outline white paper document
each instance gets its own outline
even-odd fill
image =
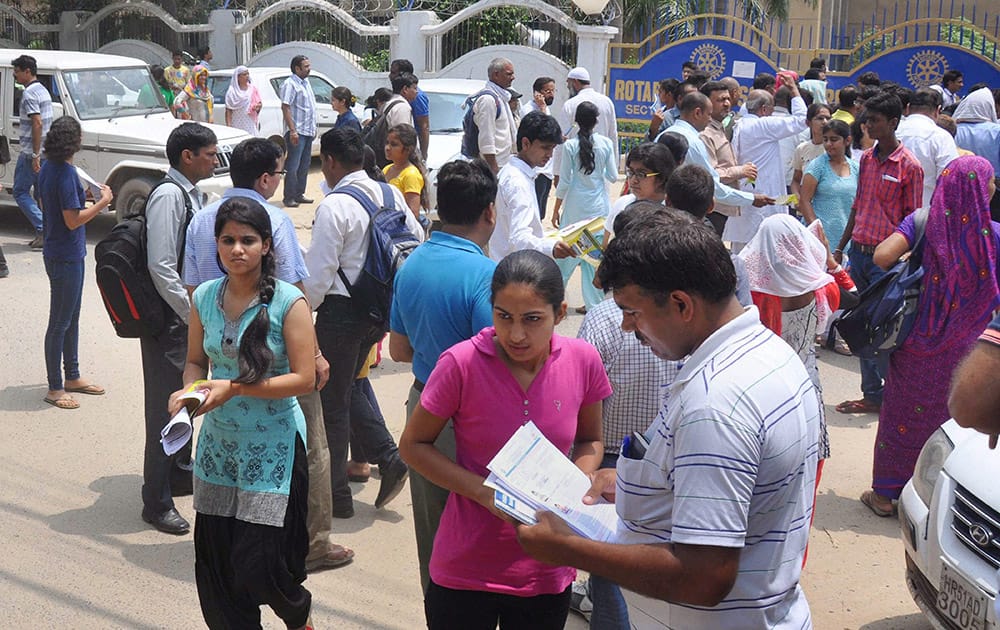
[[[182,408],[168,423],[161,432],[161,442],[166,455],[171,456],[180,450],[191,438],[193,431],[193,425],[187,408]]]
[[[486,467],[492,472],[484,483],[495,490],[495,505],[521,522],[533,524],[535,511],[544,510],[556,513],[579,534],[591,539],[605,542],[613,539],[617,530],[618,519],[614,504],[604,501],[594,505],[586,505],[581,500],[591,486],[589,477],[561,452],[529,421],[513,435]]]

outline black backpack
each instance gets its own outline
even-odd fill
[[[915,220],[915,244],[908,259],[898,263],[888,272],[860,294],[857,305],[845,311],[833,324],[836,329],[847,343],[853,354],[860,357],[872,359],[889,354],[902,345],[915,323],[923,282],[924,270],[922,266],[922,259],[927,211],[919,208]]]
[[[464,105],[466,109],[462,122],[463,136],[461,146],[461,152],[464,157],[471,159],[479,157],[479,129],[474,119],[474,115],[473,108],[476,101],[481,97],[485,95],[489,95],[495,100],[497,112],[496,113],[496,119],[500,118],[502,114],[502,110],[500,98],[493,92],[487,89],[485,89],[467,98]]]
[[[396,101],[389,104],[384,111],[380,114],[363,130],[362,137],[363,141],[374,151],[376,163],[381,169],[390,163],[385,156],[385,147],[389,128],[387,115],[397,105],[401,104],[401,101]]]
[[[385,331],[389,330],[389,315],[395,274],[409,255],[421,242],[412,232],[406,222],[406,213],[410,209],[397,210],[391,186],[378,181],[383,195],[383,203],[380,207],[359,187],[349,185],[330,193],[348,195],[361,204],[370,217],[367,235],[369,245],[361,273],[352,286],[342,269],[338,269],[338,274],[345,286],[357,312]]]
[[[157,291],[149,273],[147,258],[147,226],[144,206],[141,214],[127,218],[115,226],[109,234],[95,246],[95,255],[97,283],[105,308],[118,336],[123,338],[156,337],[163,329],[169,307]],[[182,188],[186,215],[184,235],[180,245],[177,268],[181,271],[186,230],[193,214],[191,200],[179,183],[169,177],[165,177],[150,191],[150,195],[161,185],[172,184]]]

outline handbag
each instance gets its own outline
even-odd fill
[[[901,346],[910,332],[916,319],[923,282],[924,271],[922,265],[925,232],[928,210],[921,208],[915,218],[915,244],[908,259],[899,262],[882,277],[863,291],[858,298],[858,304],[846,310],[833,324],[854,355],[864,358],[873,359],[886,356]]]

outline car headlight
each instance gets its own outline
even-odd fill
[[[953,450],[954,445],[943,429],[939,428],[931,436],[922,449],[916,463],[912,481],[914,489],[921,500],[925,505],[930,505],[935,484],[946,460]]]

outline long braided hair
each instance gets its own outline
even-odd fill
[[[273,353],[266,341],[270,325],[268,309],[275,292],[275,280],[274,276],[275,264],[270,218],[261,204],[249,198],[234,197],[223,202],[219,208],[215,224],[215,233],[217,240],[227,222],[235,222],[248,226],[258,234],[263,242],[269,245],[267,253],[262,256],[259,283],[259,305],[257,313],[242,335],[238,354],[239,376],[232,382],[246,384],[257,383],[266,377],[273,361]]]
[[[592,134],[598,118],[598,108],[592,103],[584,101],[576,108],[575,121],[579,127],[578,137],[579,141],[579,157],[582,171],[586,174],[592,174],[596,167],[594,147],[592,139]]]

